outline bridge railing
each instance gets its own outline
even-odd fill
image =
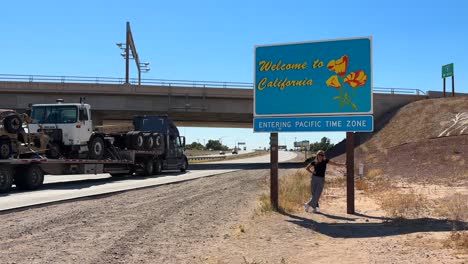
[[[418,95],[425,95],[427,94],[423,91],[419,89],[403,88],[391,88],[377,87],[373,87],[373,91],[374,93],[389,94],[399,94]]]
[[[0,74],[0,81],[27,82],[42,82],[65,83],[77,83],[100,84],[125,84],[125,78],[106,77],[72,76],[37,75],[29,75],[7,74]],[[230,82],[208,81],[180,80],[154,79],[141,79],[141,85],[171,86],[210,88],[252,88],[254,84],[245,82]],[[129,81],[133,86],[138,84],[138,78],[130,78]]]
[[[107,77],[65,76],[43,75],[30,75],[8,74],[0,74],[0,81],[23,82],[41,82],[64,83],[76,83],[99,84],[125,84],[125,78]],[[141,85],[170,86],[205,88],[228,88],[253,89],[253,83],[243,82],[230,82],[208,81],[180,80],[154,79],[141,79]],[[395,88],[373,87],[373,93],[390,94],[427,95],[424,91],[418,89],[400,88]],[[129,81],[131,85],[138,85],[138,78],[130,78]]]

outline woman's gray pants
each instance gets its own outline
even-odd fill
[[[318,206],[318,202],[322,193],[324,186],[325,179],[324,177],[312,176],[311,179],[311,199],[306,203],[310,206],[314,208]]]

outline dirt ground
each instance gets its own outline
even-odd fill
[[[0,215],[0,222],[2,238],[0,242],[0,263],[208,263],[391,263],[467,263],[467,255],[459,251],[442,246],[451,229],[450,224],[445,220],[430,219],[422,223],[417,221],[400,224],[391,224],[374,200],[356,192],[356,215],[347,215],[344,190],[327,191],[321,202],[321,213],[315,214],[302,212],[291,214],[269,213],[261,215],[255,213],[258,203],[258,196],[269,189],[264,183],[269,174],[269,170],[259,169],[229,173],[223,175],[114,195],[98,199],[85,200],[53,205]],[[280,169],[281,176],[293,172],[298,168]],[[340,174],[331,166],[329,175]]]

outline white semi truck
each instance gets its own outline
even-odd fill
[[[28,144],[38,147],[40,143],[37,135],[48,138],[45,153],[33,151],[32,147],[14,148],[9,147],[10,154],[4,153],[0,161],[0,192],[8,192],[14,183],[18,189],[37,189],[43,184],[44,174],[58,175],[71,174],[86,174],[109,173],[114,176],[137,173],[144,175],[160,174],[163,169],[186,171],[188,167],[188,160],[184,153],[185,145],[185,137],[179,135],[179,131],[173,122],[166,116],[138,116],[134,117],[132,126],[102,126],[94,127],[91,116],[91,105],[83,103],[64,103],[60,100],[54,104],[32,104],[31,119],[27,126],[27,134],[36,141]],[[11,136],[15,141],[17,137]]]

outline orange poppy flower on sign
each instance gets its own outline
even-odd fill
[[[351,72],[344,80],[344,82],[348,83],[350,86],[354,88],[365,85],[367,80],[367,76],[363,70],[359,70],[355,72]]]
[[[337,76],[335,75],[331,76],[326,82],[327,86],[329,86],[333,87],[337,89],[340,89],[341,85],[341,84]]]
[[[340,58],[341,59],[336,60],[332,60],[328,63],[327,68],[331,71],[335,71],[338,75],[343,76],[346,74],[347,68],[349,64],[349,59],[347,55],[345,55]]]

